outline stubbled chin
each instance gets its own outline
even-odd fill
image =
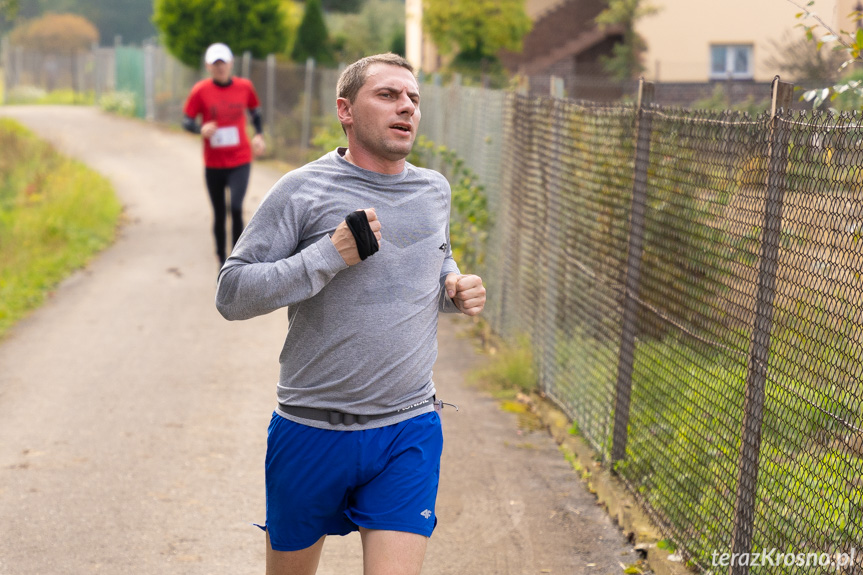
[[[398,156],[400,160],[410,154],[413,144],[412,138],[410,141],[406,140],[395,142],[390,142],[386,150],[391,154],[391,158]]]

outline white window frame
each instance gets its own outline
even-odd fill
[[[744,44],[740,43],[734,44],[711,44],[709,56],[709,78],[715,80],[727,79],[746,80],[750,80],[754,78],[754,48],[752,44]],[[725,50],[725,69],[721,72],[714,70],[714,52],[719,49]],[[741,72],[734,70],[735,61],[735,57],[741,50],[746,52],[747,58],[747,70]]]

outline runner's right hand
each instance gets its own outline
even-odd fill
[[[346,264],[350,266],[357,264],[361,261],[357,248],[356,242],[353,235],[346,222],[342,221],[337,227],[330,238],[336,248],[339,252]],[[364,210],[369,221],[369,225],[377,240],[380,247],[381,239],[381,223],[377,218],[376,213],[374,208],[369,208]]]
[[[208,139],[216,132],[217,128],[217,123],[214,121],[204,123],[201,127],[201,136],[206,139]]]

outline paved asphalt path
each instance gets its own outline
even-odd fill
[[[112,180],[125,207],[125,222],[114,245],[58,287],[44,306],[16,326],[0,345],[0,575],[130,574],[262,574],[264,535],[250,523],[264,521],[263,464],[266,428],[274,405],[278,355],[287,323],[284,311],[245,322],[226,322],[213,306],[217,266],[210,233],[210,209],[203,182],[200,144],[194,136],[80,107],[0,107],[0,114],[14,118]],[[440,396],[462,408],[443,412],[446,443],[438,508],[439,526],[430,542],[424,575],[593,574],[620,573],[635,557],[623,537],[585,489],[545,432],[520,432],[513,415],[500,411],[495,402],[465,385],[464,374],[481,362],[463,333],[470,319],[445,316],[440,327],[440,358],[434,374]],[[353,535],[328,539],[319,574],[361,574],[360,540]],[[246,204],[251,213],[280,174],[268,166],[255,164]]]

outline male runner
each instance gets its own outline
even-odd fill
[[[420,92],[410,64],[398,55],[388,54],[366,57],[346,68],[338,82],[337,111],[349,143],[282,177],[264,199],[220,273],[215,305],[227,320],[248,319],[287,306],[290,327],[280,357],[279,404],[270,422],[266,462],[268,575],[314,575],[325,537],[360,530],[363,546],[365,575],[414,575],[420,573],[427,541],[436,524],[435,508],[442,444],[441,421],[436,409],[432,367],[437,355],[436,335],[438,311],[477,315],[485,305],[485,289],[478,275],[461,275],[452,257],[449,236],[450,188],[443,175],[406,163],[420,120]]]
[[[265,141],[262,134],[262,120],[259,110],[259,99],[252,84],[248,79],[232,77],[233,56],[229,47],[221,42],[210,45],[205,54],[205,64],[211,77],[195,84],[188,97],[184,107],[183,129],[202,136],[204,149],[205,179],[214,213],[213,229],[220,266],[225,262],[227,253],[226,246],[226,208],[225,191],[227,186],[231,193],[232,245],[236,243],[243,229],[243,203],[249,180],[253,150],[257,156],[265,151]],[[246,114],[248,110],[256,133],[250,143],[246,130]],[[197,116],[202,116],[203,124],[199,126],[196,121]]]

